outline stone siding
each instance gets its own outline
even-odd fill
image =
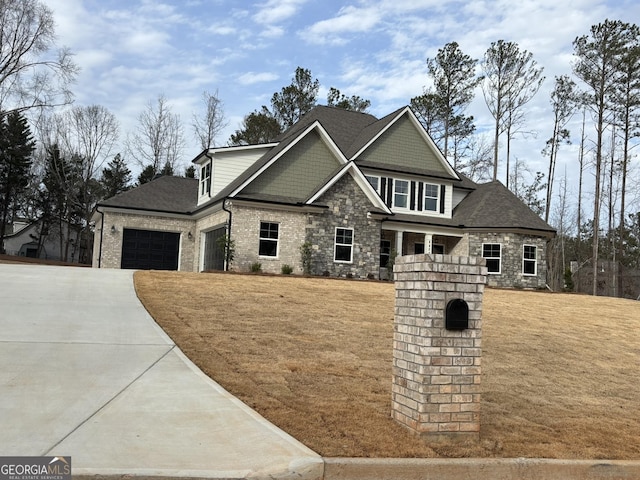
[[[104,212],[104,232],[101,232],[101,222],[97,222],[95,234],[93,263],[93,267],[98,267],[100,251],[100,239],[102,235],[102,257],[100,263],[101,268],[121,268],[123,228],[127,228],[181,233],[178,265],[178,269],[184,271],[192,271],[194,267],[195,253],[195,221],[170,217],[109,212]],[[112,225],[116,229],[115,233],[111,233]],[[192,232],[192,239],[188,238],[188,232]]]
[[[489,273],[487,282],[489,286],[509,288],[526,288],[537,289],[544,288],[546,284],[547,267],[546,252],[547,240],[543,237],[532,236],[513,233],[486,233],[476,234],[469,234],[469,256],[482,256],[482,245],[486,243],[501,244],[501,274]],[[536,245],[537,267],[537,275],[523,275],[523,245]]]
[[[372,274],[375,279],[379,277],[379,266],[381,227],[381,221],[369,219],[366,213],[372,209],[371,202],[358,186],[351,176],[346,174],[323,195],[319,198],[318,203],[328,205],[328,210],[320,214],[310,214],[310,221],[306,226],[306,240],[312,244],[312,274],[317,275],[327,274],[331,276],[365,278]],[[336,227],[353,229],[353,242],[352,263],[334,262],[334,255]]]
[[[419,434],[426,434],[435,439],[461,436],[478,438],[480,429],[480,409],[482,301],[486,277],[485,259],[475,257],[440,255],[415,255],[398,257],[394,269],[396,291],[393,354],[392,416],[400,424]],[[448,301],[460,299],[468,304],[468,328],[463,330],[447,330],[445,312]]]
[[[281,273],[282,266],[286,264],[293,268],[293,273],[302,274],[302,269],[300,248],[305,240],[305,227],[307,223],[307,214],[276,209],[249,207],[234,205],[230,208],[233,213],[232,219],[231,238],[235,243],[235,258],[231,266],[231,270],[242,271],[251,271],[251,265],[257,262],[261,264],[261,271],[271,273]],[[259,235],[261,222],[279,223],[278,253],[277,257],[271,257],[259,256]]]

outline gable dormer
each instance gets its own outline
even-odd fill
[[[361,168],[384,202],[394,213],[413,214],[451,218],[453,206],[453,184],[461,179],[450,166],[410,109],[406,107],[396,115],[380,121],[385,123],[376,135],[354,155],[354,160]]]
[[[193,161],[197,165],[199,177],[198,205],[204,204],[220,192],[248,168],[272,148],[276,146],[276,143],[266,144],[244,146],[213,148],[205,151]]]

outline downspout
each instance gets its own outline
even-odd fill
[[[222,209],[227,212],[229,217],[227,224],[227,244],[225,250],[225,271],[228,271],[229,263],[230,250],[229,245],[231,241],[231,237],[232,215],[232,211],[226,208],[226,204],[228,197],[223,199],[222,205]]]
[[[99,250],[98,263],[98,268],[101,268],[102,246],[103,242],[104,226],[104,212],[101,212],[98,208],[98,206],[96,206],[96,212],[100,214],[101,216],[101,222]]]

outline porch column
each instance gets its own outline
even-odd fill
[[[431,234],[425,234],[424,243],[424,248],[425,246],[424,253],[427,254],[431,254],[432,252],[432,245],[433,235]]]
[[[398,256],[402,256],[403,254],[403,232],[401,231],[397,231],[396,234],[396,252]]]

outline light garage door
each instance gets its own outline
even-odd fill
[[[121,268],[128,269],[178,270],[178,258],[180,233],[132,229],[123,229],[123,241],[121,263]]]

